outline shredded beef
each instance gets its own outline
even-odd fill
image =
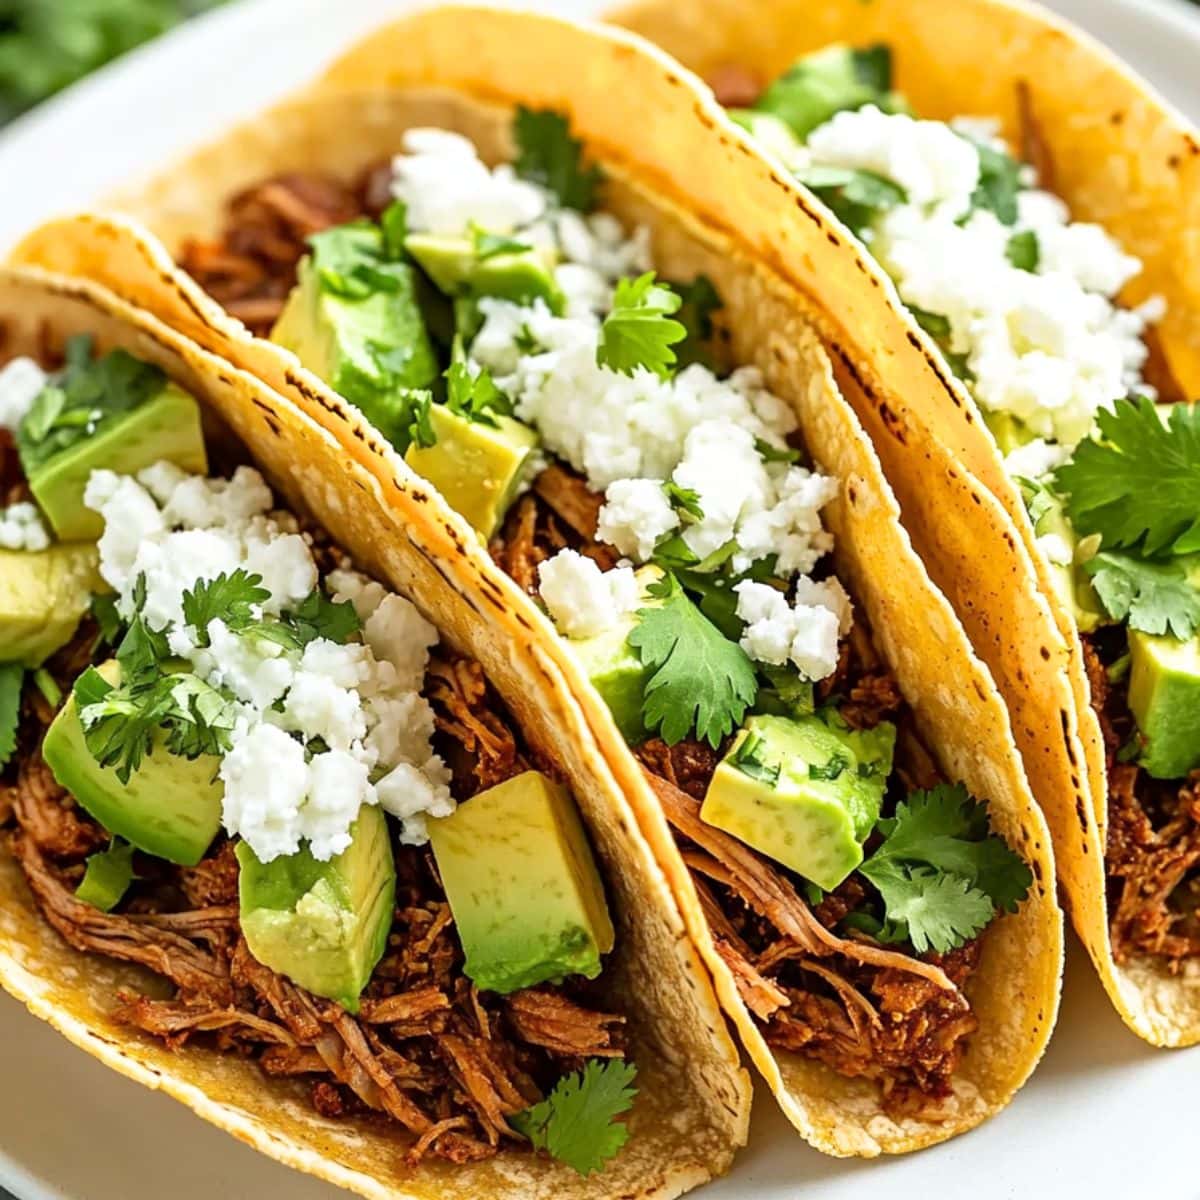
[[[1186,961],[1200,956],[1200,770],[1185,780],[1155,780],[1136,762],[1121,762],[1123,746],[1135,746],[1138,733],[1128,706],[1128,676],[1110,680],[1109,669],[1126,651],[1119,629],[1103,629],[1083,635],[1084,659],[1093,702],[1105,740],[1108,780],[1108,829],[1105,855],[1109,925],[1114,958],[1121,965],[1140,955],[1158,958],[1172,974],[1181,971]]]
[[[840,937],[834,927],[869,900],[864,884],[853,876],[813,908],[799,895],[796,878],[744,844],[699,820],[699,808],[721,756],[721,750],[691,738],[670,746],[655,736],[636,749],[689,867],[717,949],[732,974],[739,994],[771,1044],[821,1060],[840,1073],[877,1079],[886,1108],[893,1113],[933,1115],[952,1089],[952,1080],[977,1021],[962,990],[980,957],[976,942],[950,955],[918,957],[884,947],[862,934]],[[512,511],[490,550],[496,560],[525,591],[538,594],[537,565],[567,545],[597,556],[612,551],[593,540],[601,498],[570,472],[557,465],[545,471]],[[870,729],[887,719],[898,724],[895,774],[906,788],[931,787],[941,776],[918,735],[894,678],[883,665],[861,620],[843,643],[836,672],[816,688],[819,702],[837,701],[839,711],[853,728]]]
[[[221,237],[211,241],[192,240],[186,243],[180,258],[181,265],[202,287],[255,334],[268,336],[296,280],[296,267],[308,249],[305,239],[321,231],[363,215],[366,200],[360,189],[347,187],[333,178],[315,173],[288,173],[258,184],[235,196],[229,205],[226,224]]]
[[[735,64],[726,64],[715,69],[706,80],[717,100],[723,107],[744,108],[752,106],[762,93],[764,87],[759,77],[751,69]]]
[[[536,1102],[583,1058],[623,1055],[622,1019],[589,1002],[590,985],[581,984],[578,995],[550,985],[504,998],[479,992],[463,974],[463,957],[451,914],[429,851],[396,846],[397,898],[388,945],[355,1018],[336,1003],[319,999],[253,958],[239,930],[237,898],[238,866],[231,841],[220,839],[196,867],[181,868],[139,855],[137,879],[118,912],[105,913],[74,898],[86,855],[108,843],[108,835],[57,786],[36,748],[51,714],[27,705],[22,726],[23,748],[11,793],[11,846],[44,917],[75,949],[146,967],[175,986],[168,1000],[123,990],[117,997],[116,1018],[179,1051],[199,1037],[227,1052],[255,1058],[266,1075],[304,1078],[314,1109],[329,1120],[376,1112],[412,1134],[405,1161],[415,1163],[427,1155],[458,1163],[480,1160],[523,1140],[506,1118]],[[521,771],[525,760],[515,734],[477,665],[461,658],[437,658],[430,667],[429,688],[445,750],[457,746],[472,793]]]

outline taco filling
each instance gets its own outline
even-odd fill
[[[826,560],[833,542],[820,517],[839,485],[806,462],[792,408],[767,390],[756,368],[731,369],[721,327],[721,300],[707,278],[671,283],[655,276],[647,232],[627,229],[601,206],[604,182],[558,113],[520,110],[514,122],[515,164],[486,166],[469,140],[441,129],[410,129],[395,160],[371,169],[355,189],[318,174],[272,178],[231,199],[223,239],[186,247],[182,265],[233,314],[288,348],[364,413],[475,528],[505,572],[546,607],[644,767],[688,865],[718,950],[767,1042],[877,1083],[890,1112],[936,1115],[976,1026],[970,985],[990,923],[1024,899],[1033,877],[1025,863],[990,830],[985,806],[940,774],[865,624]]]
[[[0,821],[44,919],[75,949],[146,967],[157,983],[111,997],[119,1019],[181,1050],[194,1039],[306,1082],[314,1108],[325,1118],[368,1115],[396,1124],[413,1163],[426,1156],[463,1163],[532,1144],[588,1174],[621,1148],[635,1070],[625,1059],[624,1016],[600,1007],[593,986],[615,941],[604,888],[578,812],[555,764],[532,752],[476,662],[448,650],[410,601],[359,573],[323,531],[275,507],[270,489],[237,446],[202,431],[198,402],[157,368],[118,350],[97,358],[86,336],[68,342],[65,364],[17,358],[0,372],[0,532]]]
[[[1107,848],[1108,910],[1113,953],[1118,964],[1147,955],[1175,974],[1196,969],[1200,951],[1200,543],[1196,534],[1200,472],[1200,417],[1153,352],[1153,325],[1165,312],[1160,299],[1130,310],[1118,296],[1142,267],[1100,226],[1074,221],[1054,190],[1054,166],[1041,143],[1027,95],[1021,95],[1024,133],[1021,156],[996,136],[996,125],[974,118],[946,123],[921,119],[892,88],[891,56],[886,45],[857,51],[838,45],[806,57],[765,87],[749,70],[730,67],[711,81],[734,118],[777,155],[858,235],[895,282],[901,298],[977,401],[1013,479],[1020,485],[1060,600],[1080,630],[1095,709],[1105,734],[1108,774]]]

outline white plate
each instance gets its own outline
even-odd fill
[[[834,1161],[807,1150],[779,1117],[766,1091],[760,1089],[751,1143],[730,1178],[705,1190],[705,1200],[787,1200],[810,1193],[824,1200],[861,1200],[870,1191],[889,1200],[915,1200],[937,1194],[983,1200],[1042,1198],[1089,1200],[1150,1194],[1182,1200],[1200,1200],[1195,1148],[1200,1091],[1200,1052],[1153,1052],[1126,1032],[1109,1007],[1078,944],[1072,943],[1061,1022],[1042,1067],[1007,1112],[967,1137],[911,1157],[871,1163]],[[255,0],[211,15],[119,64],[51,104],[0,138],[0,247],[54,210],[74,208],[298,83],[347,42],[404,5],[390,0]],[[0,1182],[23,1200],[127,1200],[170,1196],[171,1200],[334,1199],[343,1194],[277,1166],[196,1119],[176,1103],[129,1083],[91,1061],[7,999],[0,1000]],[[1055,6],[1119,49],[1179,105],[1200,118],[1195,66],[1200,59],[1200,18],[1181,0],[1058,0]],[[587,0],[562,0],[556,11],[583,13],[596,7]]]

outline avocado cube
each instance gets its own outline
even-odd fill
[[[466,956],[465,973],[479,988],[505,994],[575,974],[594,979],[601,971],[602,957],[613,948],[614,934],[601,879],[574,802],[564,787],[537,771],[527,771],[460,804],[453,815],[430,822],[430,836],[435,858]]]
[[[491,296],[522,304],[530,304],[539,298],[545,301],[552,313],[561,314],[565,308],[565,298],[554,277],[556,254],[551,247],[532,247],[514,252],[482,255],[473,239],[460,236],[432,234],[410,234],[405,241],[405,248],[438,288],[447,295]]]
[[[58,713],[44,738],[42,754],[58,783],[73,795],[80,805],[110,833],[119,836],[143,852],[185,866],[194,866],[201,860],[219,830],[224,787],[217,778],[221,760],[213,755],[190,760],[170,754],[158,744],[124,784],[112,767],[101,767],[88,749],[73,695]],[[97,670],[114,687],[119,685],[121,674],[119,664],[112,659]]]
[[[638,745],[649,735],[643,717],[645,687],[649,673],[639,654],[629,643],[628,638],[639,622],[636,610],[606,631],[588,638],[570,639],[568,645],[588,676],[590,682],[607,705],[621,734],[629,745]],[[658,567],[647,565],[636,572],[645,608],[659,607],[664,602],[648,595],[649,585],[661,578],[662,572]]]
[[[167,384],[157,394],[130,410],[105,419],[91,436],[79,439],[38,465],[26,465],[29,487],[59,539],[66,541],[96,540],[104,532],[101,515],[83,506],[85,487],[93,471],[102,467],[127,476],[165,459],[192,473],[207,474],[207,461],[199,408],[195,399],[172,382]]]
[[[1128,697],[1130,709],[1146,744],[1138,761],[1152,777],[1163,779],[1181,779],[1200,766],[1200,638],[1182,641],[1166,636],[1155,636],[1130,630],[1129,645],[1131,658]]]
[[[883,795],[891,769],[896,729],[885,722],[865,732],[839,727],[836,719],[816,715],[796,719],[767,715],[751,717],[716,770],[701,808],[701,819],[726,832],[828,891],[837,887],[863,860],[862,845],[879,818]]]
[[[314,994],[339,1002],[348,1012],[358,1013],[361,995],[385,951],[393,921],[395,897],[395,865],[385,813],[377,807],[363,807],[351,831],[351,844],[344,852],[325,862],[316,861],[306,845],[298,852],[263,864],[245,842],[238,843],[240,922],[249,950],[256,960]]]
[[[433,446],[423,447],[414,441],[405,454],[405,460],[416,473],[436,487],[449,504],[473,526],[486,541],[493,536],[516,496],[523,477],[523,470],[538,442],[537,434],[526,425],[507,417],[498,417],[496,425],[470,420],[451,411],[444,405],[432,405],[429,416],[437,440]]]
[[[270,339],[292,351],[306,367],[356,407],[390,443],[402,448],[408,445],[412,411],[411,390],[429,388],[439,376],[439,367],[417,298],[415,272],[409,263],[387,263],[389,286],[360,295],[330,287],[323,276],[333,245],[318,242],[313,255],[301,261],[297,281]],[[365,227],[322,234],[380,240],[382,235]]]
[[[98,553],[94,543],[59,543],[37,552],[0,550],[0,662],[16,662],[31,668],[38,667],[51,655],[70,641],[81,619],[88,610],[91,595],[109,590],[98,573]]]

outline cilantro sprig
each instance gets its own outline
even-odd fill
[[[233,632],[243,631],[261,619],[261,605],[270,599],[270,591],[262,586],[262,577],[239,568],[227,575],[223,573],[211,580],[197,582],[192,589],[183,592],[182,607],[185,624],[191,627],[198,646],[209,646],[208,625],[219,617]]]
[[[474,368],[461,357],[453,361],[445,373],[447,389],[446,406],[448,410],[469,421],[495,427],[499,425],[499,418],[512,414],[512,402],[497,386],[486,368]]]
[[[535,1149],[543,1150],[585,1177],[599,1170],[618,1153],[628,1140],[628,1127],[615,1119],[632,1108],[636,1093],[633,1083],[637,1073],[633,1064],[618,1060],[588,1060],[581,1072],[564,1076],[543,1101],[509,1118],[510,1124],[527,1138]]]
[[[1097,417],[1098,436],[1078,444],[1071,459],[1055,471],[1056,488],[1065,495],[1067,513],[1081,535],[1100,534],[1105,549],[1128,549],[1147,557],[1168,553],[1176,555],[1200,551],[1200,408],[1193,404],[1171,405],[1165,421],[1154,403],[1146,397],[1132,397],[1119,401],[1111,411],[1101,411]]]
[[[622,278],[617,285],[611,309],[602,323],[596,354],[597,364],[630,376],[640,367],[667,378],[676,362],[676,353],[670,348],[687,337],[687,328],[670,315],[679,312],[682,302],[681,297],[665,284],[657,283],[654,271],[650,271],[637,278]]]
[[[1027,864],[1000,838],[990,833],[985,806],[973,801],[962,784],[943,784],[929,791],[917,791],[898,804],[893,817],[880,820],[877,826],[885,841],[859,869],[881,894],[886,919],[874,932],[883,941],[909,941],[920,954],[930,950],[947,953],[981,932],[998,910],[1012,912],[1026,896],[1034,878]]]
[[[584,166],[581,142],[571,136],[568,119],[561,114],[550,110],[535,111],[522,106],[517,109],[513,130],[518,152],[514,168],[520,177],[543,186],[553,192],[563,207],[589,213],[595,207],[597,190],[603,179],[603,173],[597,165]]]
[[[867,170],[819,165],[814,165],[798,172],[797,177],[826,204],[838,219],[860,237],[870,228],[881,213],[906,203],[908,197],[904,188],[882,175]]]
[[[1200,626],[1200,592],[1190,580],[1183,565],[1173,561],[1159,562],[1142,561],[1133,556],[1116,552],[1100,552],[1083,565],[1109,617],[1117,621],[1127,621],[1132,629],[1154,635],[1170,634],[1181,640],[1190,639]]]
[[[758,683],[754,666],[737,642],[729,640],[692,602],[673,574],[669,572],[649,587],[649,594],[664,603],[638,611],[638,623],[628,638],[649,673],[643,703],[643,718],[648,728],[656,731],[671,746],[693,734],[715,747],[740,724],[744,715],[757,696]]]
[[[0,769],[6,766],[16,748],[24,670],[19,664],[1,664],[0,669]]]

